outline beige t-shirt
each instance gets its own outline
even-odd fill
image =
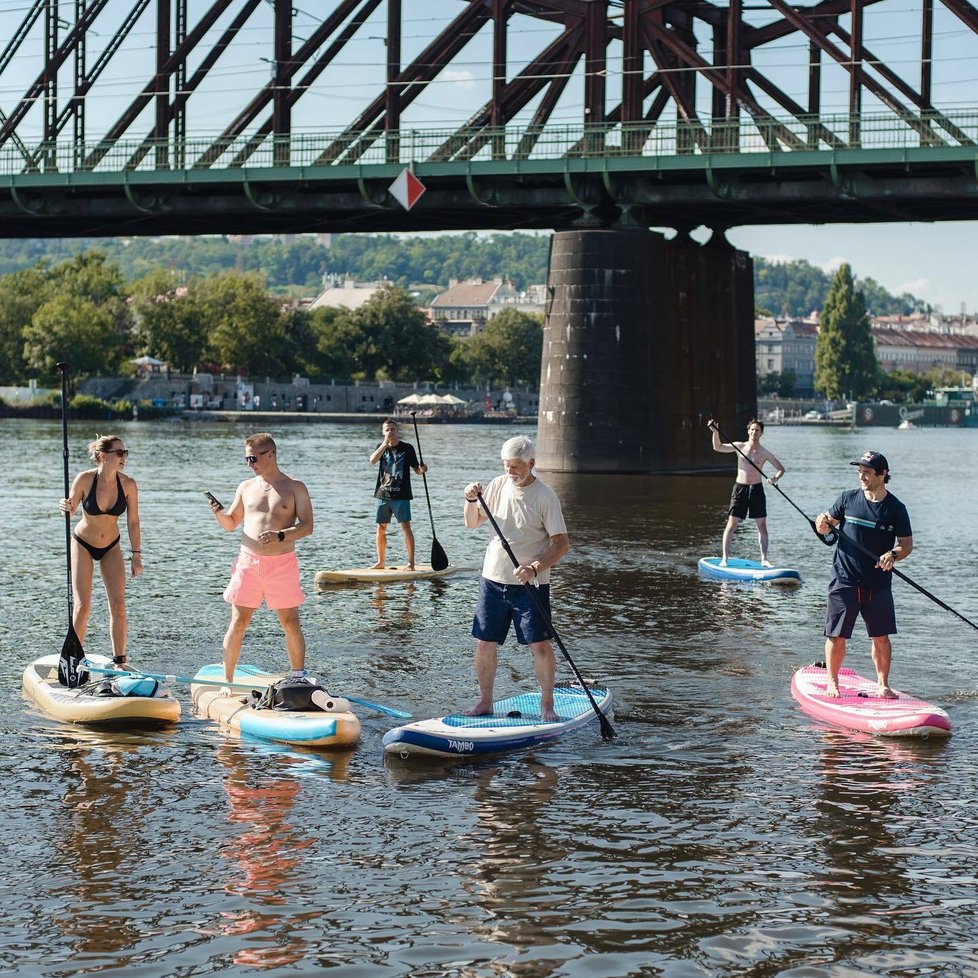
[[[559,499],[552,489],[538,478],[525,488],[518,488],[507,475],[502,475],[492,480],[483,494],[485,502],[521,565],[528,564],[540,557],[546,550],[553,536],[567,533]],[[512,562],[490,524],[492,539],[487,548],[482,571],[483,577],[501,584],[518,584]],[[542,585],[550,582],[549,568],[540,571],[536,579]]]

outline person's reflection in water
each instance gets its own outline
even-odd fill
[[[462,879],[462,886],[471,890],[479,905],[488,914],[487,935],[498,941],[501,937],[512,947],[538,945],[545,937],[540,924],[541,915],[558,915],[566,893],[559,884],[560,860],[572,854],[572,849],[560,847],[548,817],[560,777],[557,770],[528,757],[518,768],[494,766],[474,771],[474,798],[478,805],[478,819],[484,850],[471,880]]]
[[[114,954],[138,942],[141,935],[139,922],[123,911],[114,912],[114,908],[142,900],[124,867],[139,851],[152,851],[153,846],[140,840],[140,803],[127,802],[128,786],[124,760],[137,755],[136,746],[111,745],[94,734],[80,734],[72,740],[90,740],[64,752],[68,770],[65,780],[68,785],[62,800],[66,810],[64,834],[59,836],[57,860],[70,870],[76,884],[70,910],[60,922],[65,934],[76,939],[73,948],[79,954]]]
[[[901,818],[899,801],[924,787],[920,776],[931,768],[930,762],[943,748],[947,741],[899,744],[853,733],[828,732],[819,758],[822,770],[821,791],[815,802],[819,815],[818,828],[826,837],[816,845],[822,855],[813,854],[816,863],[825,863],[825,874],[820,882],[845,918],[861,914],[877,914],[883,909],[897,910],[906,906],[905,900],[913,892],[915,901],[923,898],[914,877],[897,853],[912,849],[914,805],[907,806]]]
[[[413,582],[405,582],[389,586],[382,583],[375,584],[371,602],[377,614],[377,631],[386,632],[396,632],[405,636],[417,621],[419,616],[412,608],[417,591],[417,585]]]
[[[310,948],[302,934],[305,930],[305,922],[278,909],[294,903],[289,882],[303,880],[302,853],[315,843],[314,837],[301,838],[287,820],[302,786],[296,775],[298,766],[316,762],[330,765],[332,780],[344,780],[351,752],[331,753],[329,761],[288,753],[254,755],[243,750],[239,744],[227,742],[218,750],[218,760],[226,770],[224,785],[229,805],[227,819],[233,832],[239,830],[222,849],[222,854],[231,864],[226,892],[248,902],[241,910],[222,912],[221,933],[241,936],[246,942],[234,955],[234,964],[259,968],[290,966],[303,959]],[[284,776],[269,774],[278,766]]]

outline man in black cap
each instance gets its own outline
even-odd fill
[[[880,698],[897,698],[888,683],[892,650],[889,636],[897,632],[891,588],[893,566],[912,552],[912,530],[907,508],[885,487],[890,480],[888,461],[880,452],[868,451],[850,464],[858,467],[860,488],[843,492],[828,512],[820,513],[815,520],[816,531],[825,536],[834,527],[840,532],[833,563],[834,576],[829,583],[825,630],[826,696],[839,697],[838,675],[858,613],[862,616],[872,643],[872,656],[876,670]]]

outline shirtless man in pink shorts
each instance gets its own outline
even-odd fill
[[[305,598],[300,586],[298,561],[294,550],[295,542],[313,533],[313,510],[306,485],[282,472],[278,466],[276,445],[270,433],[258,433],[246,438],[244,459],[254,475],[240,484],[230,507],[226,509],[213,499],[210,504],[217,522],[228,532],[242,524],[241,548],[233,566],[231,578],[223,596],[232,607],[230,623],[223,642],[223,659],[227,681],[231,682],[241,651],[244,635],[254,613],[264,599],[268,607],[276,612],[283,628],[292,676],[305,676],[305,640],[300,626],[298,610]]]

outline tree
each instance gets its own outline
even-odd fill
[[[472,380],[478,383],[498,383],[506,385],[537,384],[540,378],[542,351],[542,318],[508,307],[490,319],[483,332],[460,342],[456,356],[466,368]]]
[[[288,345],[283,316],[279,301],[268,295],[261,276],[255,273],[240,274],[228,272],[204,280],[194,291],[194,302],[198,304],[201,321],[207,324],[208,341],[203,355],[225,369],[253,375],[282,373],[288,354]]]
[[[852,398],[857,399],[873,394],[878,384],[879,370],[862,292],[856,290],[850,266],[844,263],[836,273],[822,312],[820,330],[816,346],[814,385],[830,399]]]
[[[161,269],[157,269],[133,284],[131,290],[130,309],[135,321],[133,329],[134,351],[137,355],[147,354],[166,361],[174,370],[188,373],[201,362],[201,355],[207,342],[207,331],[201,316],[201,303],[195,301],[194,287],[178,286],[176,273]]]
[[[27,367],[37,371],[44,383],[53,383],[59,375],[57,363],[63,361],[69,362],[75,375],[114,375],[120,367],[120,349],[110,310],[88,299],[67,295],[56,295],[41,305],[33,315],[31,322],[24,332],[24,359]]]
[[[0,383],[15,384],[23,382],[26,378],[27,367],[24,358],[24,333],[39,305],[43,302],[45,294],[45,276],[39,267],[16,272],[0,279]]]

